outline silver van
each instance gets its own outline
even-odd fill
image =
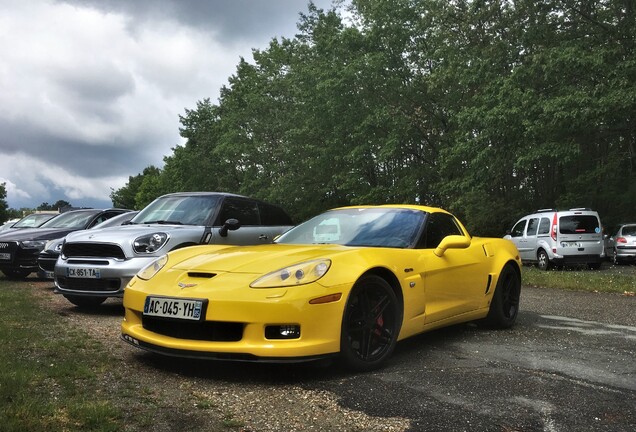
[[[570,210],[560,211],[553,209],[543,209],[520,219],[505,237],[510,240],[516,245],[523,263],[537,264],[540,269],[547,270],[552,267],[560,267],[565,265],[586,264],[591,269],[599,269],[605,256],[601,222],[598,213],[588,208],[575,208]]]

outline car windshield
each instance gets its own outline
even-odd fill
[[[220,197],[212,195],[196,195],[194,196],[170,196],[160,197],[145,208],[135,217],[131,220],[131,224],[158,223],[184,225],[192,225],[201,226],[206,225],[209,220],[211,215],[217,207]]]
[[[34,213],[26,216],[14,224],[12,228],[29,228],[38,227],[53,218],[57,214],[38,214]]]
[[[53,219],[50,220],[41,226],[41,228],[60,228],[81,229],[85,227],[95,214],[95,211],[70,211],[72,212],[63,213]]]
[[[297,226],[281,236],[275,243],[290,244],[336,244],[348,246],[357,246],[403,248],[413,247],[417,240],[418,234],[425,221],[427,213],[418,210],[391,208],[350,208],[329,211],[313,218]]]

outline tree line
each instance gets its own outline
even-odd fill
[[[111,194],[114,206],[139,209],[161,194],[176,191],[227,191],[256,197],[283,206],[299,222],[326,209],[351,204],[418,203],[444,207],[460,217],[474,234],[500,236],[521,216],[542,207],[591,207],[599,212],[605,225],[636,219],[636,58],[634,54],[636,35],[634,0],[391,0],[352,0],[349,9],[320,10],[311,4],[299,18],[297,36],[272,40],[266,49],[253,51],[252,61],[241,60],[215,103],[206,98],[180,116],[180,132],[186,144],[174,147],[161,167],[149,166]]]

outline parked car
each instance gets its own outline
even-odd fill
[[[129,210],[121,209],[83,209],[63,213],[45,223],[38,228],[11,231],[5,234],[0,234],[0,271],[10,278],[20,279],[25,278],[33,272],[37,272],[38,268],[37,259],[39,254],[49,240],[61,238],[74,231],[90,228],[96,224]]]
[[[620,224],[614,235],[606,236],[605,241],[605,250],[608,257],[612,260],[614,264],[619,264],[623,262],[636,262],[636,223]]]
[[[61,251],[65,238],[65,237],[48,241],[42,251],[38,256],[38,277],[45,279],[54,279],[54,268]],[[127,211],[97,224],[90,228],[92,230],[100,229],[124,224],[131,220],[138,212],[136,211]]]
[[[22,229],[35,228],[39,227],[54,217],[58,215],[58,213],[54,213],[33,213],[26,216],[20,219],[14,220],[9,224],[9,221],[0,228],[0,234],[4,234],[10,230]]]
[[[552,209],[544,209],[523,217],[518,221],[504,238],[511,240],[517,248],[523,263],[537,264],[540,269],[547,270],[554,266],[560,267],[566,265],[585,264],[592,269],[599,269],[605,257],[600,218],[597,212],[587,208],[574,208],[569,210],[559,211]]]
[[[129,284],[124,293],[125,316],[122,325],[122,339],[138,348],[165,355],[226,360],[296,362],[339,356],[349,366],[359,371],[380,367],[392,353],[397,341],[433,329],[468,321],[483,320],[489,325],[506,328],[514,324],[518,313],[521,285],[520,260],[514,244],[504,239],[471,237],[463,225],[450,213],[438,208],[412,205],[342,207],[319,215],[286,232],[272,244],[240,247],[225,245],[192,247],[163,254],[143,268]]]
[[[159,197],[136,215],[127,225],[103,229],[96,232],[80,232],[69,235],[64,243],[61,255],[54,268],[56,292],[62,294],[72,303],[81,307],[91,307],[99,305],[109,297],[121,297],[127,284],[139,270],[165,252],[199,244],[220,244],[245,245],[271,243],[274,238],[293,226],[291,218],[279,207],[257,200],[233,194],[210,192],[181,192]]]

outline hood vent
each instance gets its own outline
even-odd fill
[[[192,278],[202,278],[209,279],[215,277],[216,275],[215,273],[199,272],[188,272],[188,276]]]

